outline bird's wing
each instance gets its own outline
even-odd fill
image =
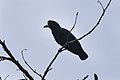
[[[63,36],[66,36],[66,42],[68,37],[68,42],[69,41],[71,41],[76,39],[76,37],[69,31],[67,29],[61,28],[61,32],[65,35]],[[68,36],[68,35],[69,35],[70,36]]]
[[[77,55],[79,55],[79,56],[81,60],[85,60],[88,56],[82,48],[82,47],[78,40],[74,42],[65,47],[66,49],[73,53]],[[68,42],[76,39],[76,37],[69,31],[63,28],[61,30],[62,34],[64,34],[64,36],[68,37]],[[67,37],[66,40],[67,42]],[[69,34],[69,38],[68,36]]]
[[[80,41],[76,41],[72,43],[67,46],[66,45],[66,49],[67,49],[72,52],[75,53],[75,52],[80,50],[82,48],[79,42]],[[62,29],[62,33],[66,36],[66,40],[67,42],[67,37],[69,34],[68,41],[69,42],[76,39],[76,37],[71,33],[67,30],[63,28]]]

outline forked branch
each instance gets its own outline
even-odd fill
[[[28,49],[23,49],[21,52],[24,63],[31,69],[32,72],[33,70],[33,74],[34,73],[40,77],[42,78],[42,75],[40,74],[35,70],[31,67],[25,59],[24,55],[23,54],[25,53],[22,53]]]
[[[73,43],[75,41],[80,40],[87,36],[91,33],[92,33],[94,29],[98,26],[101,21],[101,20],[103,17],[106,11],[112,0],[110,0],[105,8],[104,8],[102,4],[99,0],[96,2],[100,3],[101,7],[102,7],[103,11],[99,19],[93,28],[87,33],[81,37],[75,40],[68,42],[68,44]]]
[[[0,39],[0,44],[1,44],[4,50],[8,55],[9,57],[0,56],[1,59],[4,60],[8,60],[13,62],[22,72],[26,75],[29,80],[34,80],[32,76],[28,73],[28,71],[24,69],[21,65],[15,58],[7,47],[4,40],[3,43]]]
[[[91,33],[92,33],[94,29],[98,26],[101,21],[101,20],[103,17],[106,11],[112,0],[110,0],[105,8],[103,6],[101,2],[99,0],[98,3],[100,3],[101,7],[102,7],[103,11],[100,17],[94,27],[87,33],[81,37],[72,41],[68,42],[66,43],[68,44],[66,44],[59,49],[57,53],[52,60],[46,69],[41,80],[45,80],[45,78],[47,74],[52,68],[51,67],[54,62],[58,56],[59,54],[60,53],[65,50],[64,47],[78,40],[80,40],[87,36]],[[71,30],[69,31],[71,32],[75,26],[76,24],[78,13],[79,12],[77,12],[74,25],[73,26]],[[69,38],[69,33],[68,36]]]

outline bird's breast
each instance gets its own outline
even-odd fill
[[[52,33],[56,42],[60,45],[62,46],[66,43],[67,39],[66,35],[65,35],[59,30],[55,30],[53,31],[52,32]]]

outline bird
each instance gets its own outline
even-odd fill
[[[79,41],[78,40],[75,39],[77,39],[70,31],[64,28],[60,27],[60,26],[56,21],[52,20],[48,20],[47,23],[48,24],[43,27],[46,28],[50,28],[50,29],[55,40],[59,45],[63,46],[67,43],[65,42],[69,42],[74,40],[77,40],[76,41],[75,41],[71,43],[64,47],[64,48],[74,54],[78,55],[81,60],[85,60],[89,57],[88,56],[84,50],[83,49]]]

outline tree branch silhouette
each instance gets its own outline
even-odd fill
[[[78,16],[79,11],[78,13],[77,11],[76,15],[74,24],[70,31],[71,32],[74,28],[76,24]]]
[[[59,54],[62,50],[64,48],[60,48],[57,53],[52,60],[46,69],[43,76],[41,80],[45,80],[45,78],[49,71],[53,69],[51,67],[53,63],[56,59]]]
[[[23,56],[24,53],[23,52],[28,49],[23,49],[21,52],[24,63],[31,69],[32,72],[33,70],[33,74],[34,73],[41,77],[42,79],[42,75],[40,74],[35,70],[31,67],[25,59],[24,54]]]
[[[89,75],[85,76],[82,80],[86,80],[87,79]]]
[[[96,2],[100,3],[101,7],[102,7],[103,11],[99,19],[93,28],[87,33],[81,37],[75,40],[68,42],[68,44],[73,43],[75,41],[80,40],[87,36],[91,33],[92,33],[95,28],[99,25],[106,11],[112,0],[110,0],[105,8],[104,8],[102,4],[99,0]]]
[[[53,63],[56,59],[59,54],[60,53],[65,50],[67,50],[63,47],[61,47],[58,51],[56,55],[55,55],[53,59],[50,63],[46,69],[42,78],[42,80],[45,80],[45,77],[50,70],[52,70],[52,68],[51,67]],[[74,28],[76,24],[78,15],[78,13],[77,11],[74,24],[70,31],[71,32]],[[66,45],[68,45],[68,42],[69,34],[68,34],[66,42]]]
[[[97,26],[98,26],[102,19],[104,15],[112,0],[109,0],[109,1],[106,7],[104,8],[101,2],[101,1],[98,0],[97,2],[100,3],[101,7],[102,7],[103,11],[100,17],[95,25],[89,32],[85,34],[81,37],[77,39],[70,41],[66,43],[65,44],[65,45],[60,48],[57,53],[54,57],[50,63],[47,67],[45,71],[41,80],[45,80],[45,78],[48,73],[52,68],[51,67],[54,62],[57,58],[59,54],[60,53],[65,50],[67,49],[64,49],[64,47],[78,40],[81,40],[87,36],[94,31]],[[76,16],[75,22],[71,30],[70,29],[70,33],[74,28],[76,24],[77,18]],[[78,13],[78,11],[76,15],[77,17]],[[69,38],[69,33],[68,36]]]
[[[0,56],[0,61],[9,60],[7,61],[12,61],[11,58],[3,56]]]
[[[8,80],[6,79],[11,75],[7,75],[4,80]]]
[[[8,80],[6,79],[11,75],[8,75],[3,79],[0,77],[0,80]]]
[[[4,60],[8,60],[12,62],[25,74],[28,79],[29,77],[29,80],[34,80],[32,76],[28,73],[28,71],[24,69],[18,61],[18,60],[15,59],[15,58],[7,47],[5,43],[5,40],[3,41],[0,40],[0,44],[1,44],[4,50],[8,55],[9,57],[0,56],[1,58],[0,59]]]

